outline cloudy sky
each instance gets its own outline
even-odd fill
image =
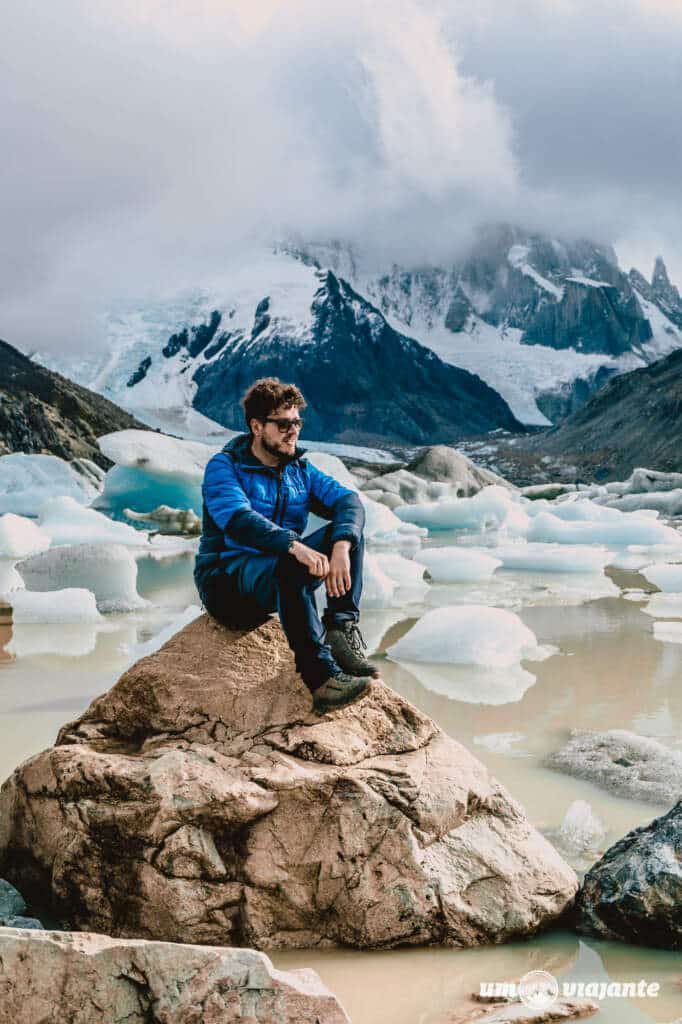
[[[342,237],[371,250],[377,260],[445,260],[461,249],[477,223],[501,218],[561,235],[581,235],[615,243],[623,265],[637,264],[648,276],[656,252],[664,254],[673,278],[682,286],[682,3],[678,0],[444,0],[99,0],[4,0],[0,12],[2,160],[0,167],[1,272],[0,277],[0,336],[24,349],[85,350],[97,336],[96,317],[104,309],[214,280],[232,258],[253,243],[294,234],[315,239]]]

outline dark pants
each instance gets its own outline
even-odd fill
[[[340,671],[326,642],[326,629],[345,620],[358,622],[361,591],[364,545],[362,540],[351,546],[350,557],[351,589],[341,597],[327,597],[327,607],[321,622],[317,609],[315,592],[325,581],[312,575],[291,555],[244,554],[238,561],[230,563],[230,572],[206,578],[200,592],[202,602],[210,614],[225,625],[244,628],[256,625],[276,611],[295,657],[296,667],[309,689],[313,692],[330,676]],[[331,556],[331,526],[326,526],[301,540],[307,546],[326,555]]]

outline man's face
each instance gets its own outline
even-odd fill
[[[293,421],[298,421],[300,417],[300,409],[279,407],[268,416],[268,421],[263,424],[260,439],[265,450],[273,456],[285,459],[294,455],[300,431],[300,426],[295,426]],[[284,425],[284,420],[292,422],[289,426],[283,430],[279,428]]]

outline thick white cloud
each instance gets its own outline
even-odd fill
[[[6,0],[0,15],[4,70],[0,107],[7,157],[0,165],[0,202],[4,255],[0,277],[0,335],[23,347],[84,347],[92,336],[94,315],[112,302],[205,282],[247,238],[274,238],[290,232],[317,238],[341,235],[371,246],[387,259],[445,258],[463,244],[476,222],[500,218],[623,241],[624,251],[646,253],[654,238],[682,272],[677,246],[682,226],[676,187],[682,150],[679,134],[681,18],[666,12],[664,0],[626,0],[600,5],[581,0],[509,0],[390,2],[386,0],[258,0],[257,4],[219,0],[111,0],[107,2]]]

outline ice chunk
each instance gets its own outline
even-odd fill
[[[667,517],[674,517],[682,515],[682,489],[678,489],[662,492],[649,492],[638,494],[628,494],[608,500],[606,507],[627,512],[648,510],[657,512]]]
[[[570,484],[557,482],[542,484],[530,485],[522,488],[521,492],[523,496],[535,501],[541,499],[551,500],[562,495],[574,492],[578,489],[575,484]]]
[[[28,518],[10,513],[0,516],[0,557],[10,559],[19,559],[41,551],[45,551],[50,545],[50,537]]]
[[[44,503],[50,498],[60,496],[70,496],[80,504],[89,504],[101,491],[104,474],[95,464],[85,459],[75,460],[70,463],[54,455],[14,453],[0,457],[0,514],[11,512],[25,516],[35,517]]]
[[[612,556],[608,549],[600,545],[590,546],[575,546],[552,543],[527,543],[520,541],[512,545],[497,546],[494,550],[495,555],[500,559],[505,570],[527,571],[557,573],[582,573],[601,572],[610,562]]]
[[[365,538],[372,547],[389,547],[393,550],[398,549],[408,552],[414,552],[421,546],[421,537],[426,535],[427,531],[410,522],[403,522],[391,509],[368,498],[361,492],[359,496],[365,510]]]
[[[141,598],[137,591],[137,562],[129,549],[119,545],[82,544],[57,547],[19,563],[18,569],[28,589],[32,591],[46,592],[69,588],[85,589],[94,592],[98,609],[103,612],[129,611],[146,606],[148,602]]]
[[[492,529],[502,530],[513,536],[523,536],[528,529],[529,517],[519,496],[501,486],[494,485],[484,488],[471,498],[447,498],[431,503],[401,506],[396,511],[397,518],[433,530],[461,529],[482,531]]]
[[[656,620],[653,625],[654,638],[662,642],[682,644],[682,622],[678,621],[674,621]]]
[[[151,431],[125,430],[103,436],[98,442],[103,453],[116,464],[106,475],[103,493],[93,505],[120,519],[124,508],[131,507],[139,511],[148,512],[163,504],[182,509],[190,508],[199,516],[202,510],[201,485],[206,464],[209,458],[217,452],[215,447],[201,442],[182,440]]]
[[[456,547],[437,547],[420,550],[414,558],[427,568],[433,581],[448,583],[484,581],[491,578],[494,572],[503,562],[497,558],[483,552]]]
[[[678,618],[682,619],[682,593],[675,593],[660,592],[652,594],[643,594],[643,599],[648,599],[646,606],[642,608],[645,613],[655,618]]]
[[[400,604],[405,604],[420,601],[430,587],[424,578],[424,566],[415,561],[396,553],[378,553],[372,556],[379,569],[395,583],[397,590],[394,594]]]
[[[148,534],[123,523],[113,521],[103,514],[94,509],[81,507],[73,498],[63,497],[50,500],[40,511],[40,527],[48,536],[54,545],[81,544],[121,544],[138,547],[147,543]]]
[[[502,732],[479,735],[473,737],[473,743],[486,749],[495,754],[510,757],[527,757],[531,755],[525,750],[515,749],[515,745],[523,741],[525,737],[523,733],[515,732]]]
[[[334,478],[342,485],[354,491],[358,489],[356,480],[351,473],[346,467],[340,458],[326,452],[306,450],[305,458],[313,465],[321,471]]]
[[[653,564],[641,568],[640,572],[647,580],[657,586],[660,590],[665,592],[682,593],[682,564]]]
[[[9,602],[12,607],[12,624],[55,623],[87,624],[101,621],[101,617],[98,611],[94,594],[88,590],[76,588],[69,588],[61,590],[43,593],[20,590],[9,594]]]
[[[552,513],[544,512],[532,519],[526,536],[528,540],[547,543],[604,545],[616,547],[627,546],[631,544],[654,544],[679,542],[679,535],[675,530],[656,521],[639,515],[623,513],[613,509],[601,509],[602,512],[614,513],[617,518],[601,518],[597,520],[576,521],[568,521]]]
[[[604,824],[586,801],[577,799],[569,807],[560,828],[560,837],[564,845],[576,852],[584,852],[597,850],[606,837],[607,830]]]
[[[23,580],[15,568],[15,559],[5,559],[0,557],[0,597],[8,593],[13,590],[23,587]]]
[[[495,667],[506,667],[518,662],[523,658],[534,660],[546,656],[546,650],[541,649],[534,634],[516,614],[507,610],[479,605],[463,605],[438,608],[428,612],[395,644],[387,652],[394,660],[435,663],[481,665]]]
[[[394,596],[398,584],[382,569],[375,555],[368,553],[365,558],[363,569],[363,586],[361,602],[363,608],[374,609],[386,609],[395,607]]]

